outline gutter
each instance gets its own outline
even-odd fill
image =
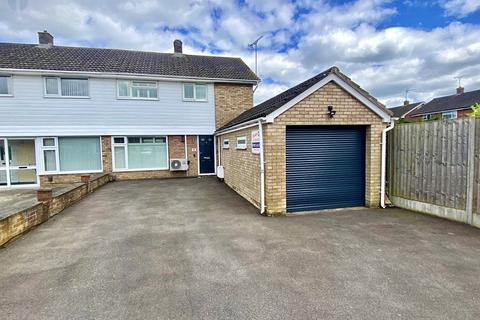
[[[241,123],[237,125],[220,130],[214,133],[215,136],[219,136],[225,134],[233,132],[252,127],[257,126],[258,122],[259,121],[264,122],[268,122],[266,118],[264,117],[260,117],[262,118],[258,118]]]
[[[382,160],[381,167],[381,189],[380,193],[381,195],[380,204],[381,208],[385,208],[385,195],[386,173],[386,146],[387,148],[386,138],[387,132],[393,129],[395,125],[395,123],[393,119],[392,119],[388,127],[382,130],[381,155],[381,162]]]
[[[55,75],[59,76],[64,75],[70,75],[100,78],[107,78],[126,79],[139,78],[147,80],[170,81],[199,81],[215,83],[236,83],[251,84],[253,85],[258,84],[259,80],[236,79],[220,78],[189,77],[169,75],[160,75],[136,73],[124,73],[106,72],[84,71],[49,70],[37,69],[24,69],[0,68],[0,72],[15,75]]]

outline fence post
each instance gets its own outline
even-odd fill
[[[473,207],[475,176],[475,125],[476,123],[475,118],[471,117],[469,120],[468,150],[467,171],[467,178],[466,209],[466,213],[467,223],[471,225],[473,224]]]

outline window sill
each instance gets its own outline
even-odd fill
[[[144,101],[159,101],[159,98],[143,98],[127,97],[117,97],[117,100],[135,100],[139,101],[137,100]]]
[[[169,170],[168,166],[167,168],[154,168],[136,169],[114,169],[111,171],[117,173],[126,172],[134,172],[151,171],[167,171]]]
[[[49,98],[58,99],[91,99],[91,97],[89,96],[54,96],[44,95],[44,99],[45,98],[51,99]]]
[[[39,172],[39,175],[61,175],[74,174],[78,174],[103,173],[103,170],[93,170],[89,171],[53,171],[49,172],[43,171],[44,172]]]
[[[201,100],[189,99],[185,99],[184,97],[183,102],[193,102],[206,103],[209,101],[207,100]]]
[[[0,94],[0,97],[13,97],[13,94]]]

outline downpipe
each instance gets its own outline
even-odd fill
[[[265,175],[264,154],[263,133],[263,128],[261,119],[258,122],[258,127],[260,138],[260,214],[264,215],[265,211]]]
[[[385,201],[385,196],[386,174],[386,155],[387,141],[386,143],[387,132],[393,129],[395,124],[393,120],[392,119],[388,127],[382,130],[381,155],[381,163],[382,161],[381,168],[381,189],[380,191],[381,195],[380,204],[381,208],[386,208]]]

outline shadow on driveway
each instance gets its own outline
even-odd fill
[[[187,319],[197,318],[276,319],[347,319],[435,318],[480,319],[480,229],[398,209],[378,210],[356,210],[300,216],[267,218],[257,214],[257,210],[226,186],[212,178],[136,181],[111,183],[0,250],[0,314],[2,319]]]

